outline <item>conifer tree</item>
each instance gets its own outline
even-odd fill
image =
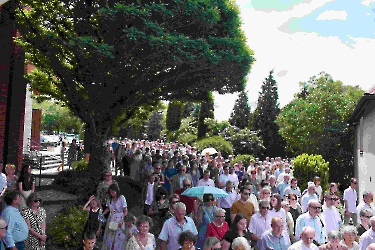
[[[285,149],[286,143],[279,133],[279,126],[275,123],[276,118],[280,112],[278,100],[278,91],[277,84],[273,76],[273,70],[271,70],[268,77],[264,81],[258,99],[258,103],[256,111],[254,116],[252,120],[253,124],[253,128],[260,131],[259,135],[263,140],[263,144],[266,149],[266,155],[270,157],[285,156]]]
[[[182,116],[182,106],[180,101],[174,100],[170,102],[169,103],[167,113],[166,122],[166,126],[169,131],[174,132],[172,131],[176,131],[180,128]]]
[[[249,104],[248,103],[248,97],[246,92],[242,91],[243,92],[240,92],[239,96],[235,103],[234,107],[229,120],[230,124],[239,128],[242,129],[246,128],[250,119],[250,114],[251,108]]]
[[[213,96],[211,91],[207,92],[207,100],[202,102],[201,101],[201,105],[198,118],[198,139],[204,138],[205,137],[207,132],[208,132],[208,124],[207,126],[204,122],[205,118],[214,118],[214,101]]]

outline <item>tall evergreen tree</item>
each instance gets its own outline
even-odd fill
[[[239,128],[242,129],[246,128],[250,119],[250,115],[251,109],[250,105],[248,103],[248,97],[246,92],[242,91],[243,92],[240,92],[239,96],[235,103],[234,107],[229,120],[230,124]]]
[[[257,108],[252,120],[253,124],[253,128],[260,131],[259,135],[263,140],[263,144],[266,149],[266,155],[272,157],[281,156],[285,156],[285,151],[286,143],[279,133],[279,126],[275,123],[276,118],[280,112],[278,100],[278,91],[277,84],[273,76],[273,70],[271,70],[268,76],[263,83],[261,92],[259,94],[258,103]]]
[[[205,137],[207,132],[208,132],[208,125],[205,124],[204,121],[205,118],[214,118],[214,101],[213,96],[211,91],[207,92],[207,100],[202,102],[201,101],[201,105],[198,118],[198,139],[204,138]]]
[[[183,108],[182,114],[182,118],[186,118],[190,116],[194,111],[195,107],[195,104],[192,102],[186,102],[188,103],[184,103]]]
[[[172,131],[170,132],[176,131],[180,128],[182,116],[182,106],[181,101],[173,100],[174,101],[170,101],[168,107],[166,121],[166,126],[169,131]]]
[[[148,122],[147,129],[148,140],[154,141],[161,138],[161,131],[163,130],[163,126],[164,127],[162,122],[163,118],[163,112],[161,111],[157,111],[153,112]]]

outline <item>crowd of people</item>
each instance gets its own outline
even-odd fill
[[[240,162],[234,163],[231,155],[226,159],[218,152],[214,154],[201,154],[194,146],[182,145],[177,142],[171,143],[126,140],[126,141],[107,144],[113,155],[113,164],[116,174],[127,175],[142,184],[142,197],[143,215],[136,218],[128,211],[125,197],[119,195],[118,185],[111,180],[113,174],[109,171],[104,174],[104,181],[98,187],[98,197],[104,209],[111,212],[104,230],[104,242],[102,249],[183,249],[305,249],[352,249],[356,250],[373,249],[375,242],[375,221],[373,203],[373,193],[369,190],[362,194],[363,199],[360,203],[356,190],[358,183],[356,179],[352,178],[349,186],[343,193],[339,193],[337,183],[331,183],[328,190],[322,190],[319,175],[310,181],[306,190],[300,190],[297,179],[293,175],[293,160],[266,157],[263,161],[257,158],[247,163]],[[197,186],[210,186],[222,189],[228,194],[224,197],[216,198],[214,194],[207,193],[200,197],[183,196],[184,191]]]
[[[220,152],[201,154],[194,146],[169,143],[125,140],[107,145],[112,155],[112,164],[116,174],[128,175],[142,186],[142,192],[139,197],[125,197],[127,192],[121,192],[118,183],[113,178],[113,168],[106,171],[96,191],[83,206],[83,210],[88,211],[88,218],[83,231],[83,244],[80,249],[96,249],[96,238],[103,235],[102,250],[149,250],[158,249],[165,250],[224,249],[246,250],[250,249],[263,250],[270,249],[287,250],[327,249],[356,250],[375,249],[375,220],[373,202],[374,195],[371,190],[363,192],[361,202],[356,190],[358,181],[353,177],[349,185],[342,194],[338,189],[337,183],[330,183],[329,190],[323,190],[320,184],[320,176],[315,176],[307,185],[306,190],[300,190],[297,179],[293,175],[293,160],[266,157],[263,161],[257,158],[244,162],[239,161],[235,163],[231,154],[225,159]],[[0,249],[4,249],[3,242],[7,249],[45,249],[46,212],[40,205],[42,200],[34,190],[34,180],[27,165],[23,170],[19,179],[14,175],[15,165],[6,164],[6,173],[0,179],[2,188],[2,218],[0,218]],[[216,193],[206,193],[200,197],[188,196],[184,195],[189,189],[201,186],[210,186],[223,191],[228,195],[216,198]],[[144,213],[137,217],[128,208],[128,202],[140,202]]]

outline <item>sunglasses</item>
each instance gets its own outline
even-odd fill
[[[218,218],[225,218],[225,215],[221,216],[215,216]]]
[[[34,202],[36,203],[37,202],[41,202],[43,200],[39,199],[35,199]]]
[[[175,204],[180,201],[172,201],[171,204]]]
[[[156,168],[156,170],[160,170],[162,168],[158,167],[160,168]]]
[[[212,198],[204,200],[207,202],[215,201],[214,200],[213,198]]]
[[[1,229],[9,230],[8,229],[8,225],[2,228],[0,228]]]
[[[245,192],[243,194],[248,196],[252,193]]]
[[[330,200],[334,200],[335,201],[340,199],[338,198],[330,198]]]
[[[270,207],[260,207],[263,209],[270,209]]]
[[[317,206],[309,206],[312,208],[316,210],[320,210],[323,209],[319,206],[315,207]]]
[[[371,218],[373,216],[368,216],[364,215],[363,217],[367,218]]]

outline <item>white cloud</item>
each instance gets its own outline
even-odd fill
[[[375,0],[364,0],[360,3],[368,7],[372,4],[375,3]]]
[[[355,43],[351,48],[346,45],[337,37],[324,37],[320,36],[316,33],[309,33],[299,32],[292,34],[283,33],[277,29],[284,21],[289,19],[292,15],[285,15],[279,12],[266,13],[256,11],[252,9],[247,9],[246,13],[242,13],[243,25],[243,29],[248,39],[248,44],[255,54],[256,61],[254,64],[248,77],[247,86],[249,102],[257,102],[258,94],[261,89],[262,82],[268,75],[270,70],[274,68],[274,77],[278,84],[280,108],[293,100],[294,94],[300,91],[298,83],[302,81],[307,81],[312,75],[317,75],[322,71],[331,74],[334,80],[340,80],[346,85],[350,85],[354,86],[359,85],[362,89],[367,90],[372,87],[375,83],[368,80],[374,70],[372,66],[369,62],[371,58],[375,58],[375,39],[359,39],[350,37]],[[215,102],[218,106],[215,112],[215,118],[220,121],[228,119],[233,108],[237,95],[225,95],[219,97],[215,95]],[[288,72],[284,77],[278,77],[276,73],[286,69]],[[306,11],[312,8],[304,7]],[[262,23],[262,25],[253,25],[257,23]],[[254,107],[252,104],[252,112]]]
[[[329,10],[324,12],[320,14],[319,14],[316,20],[346,20],[348,14],[345,10],[337,11],[333,10]]]

